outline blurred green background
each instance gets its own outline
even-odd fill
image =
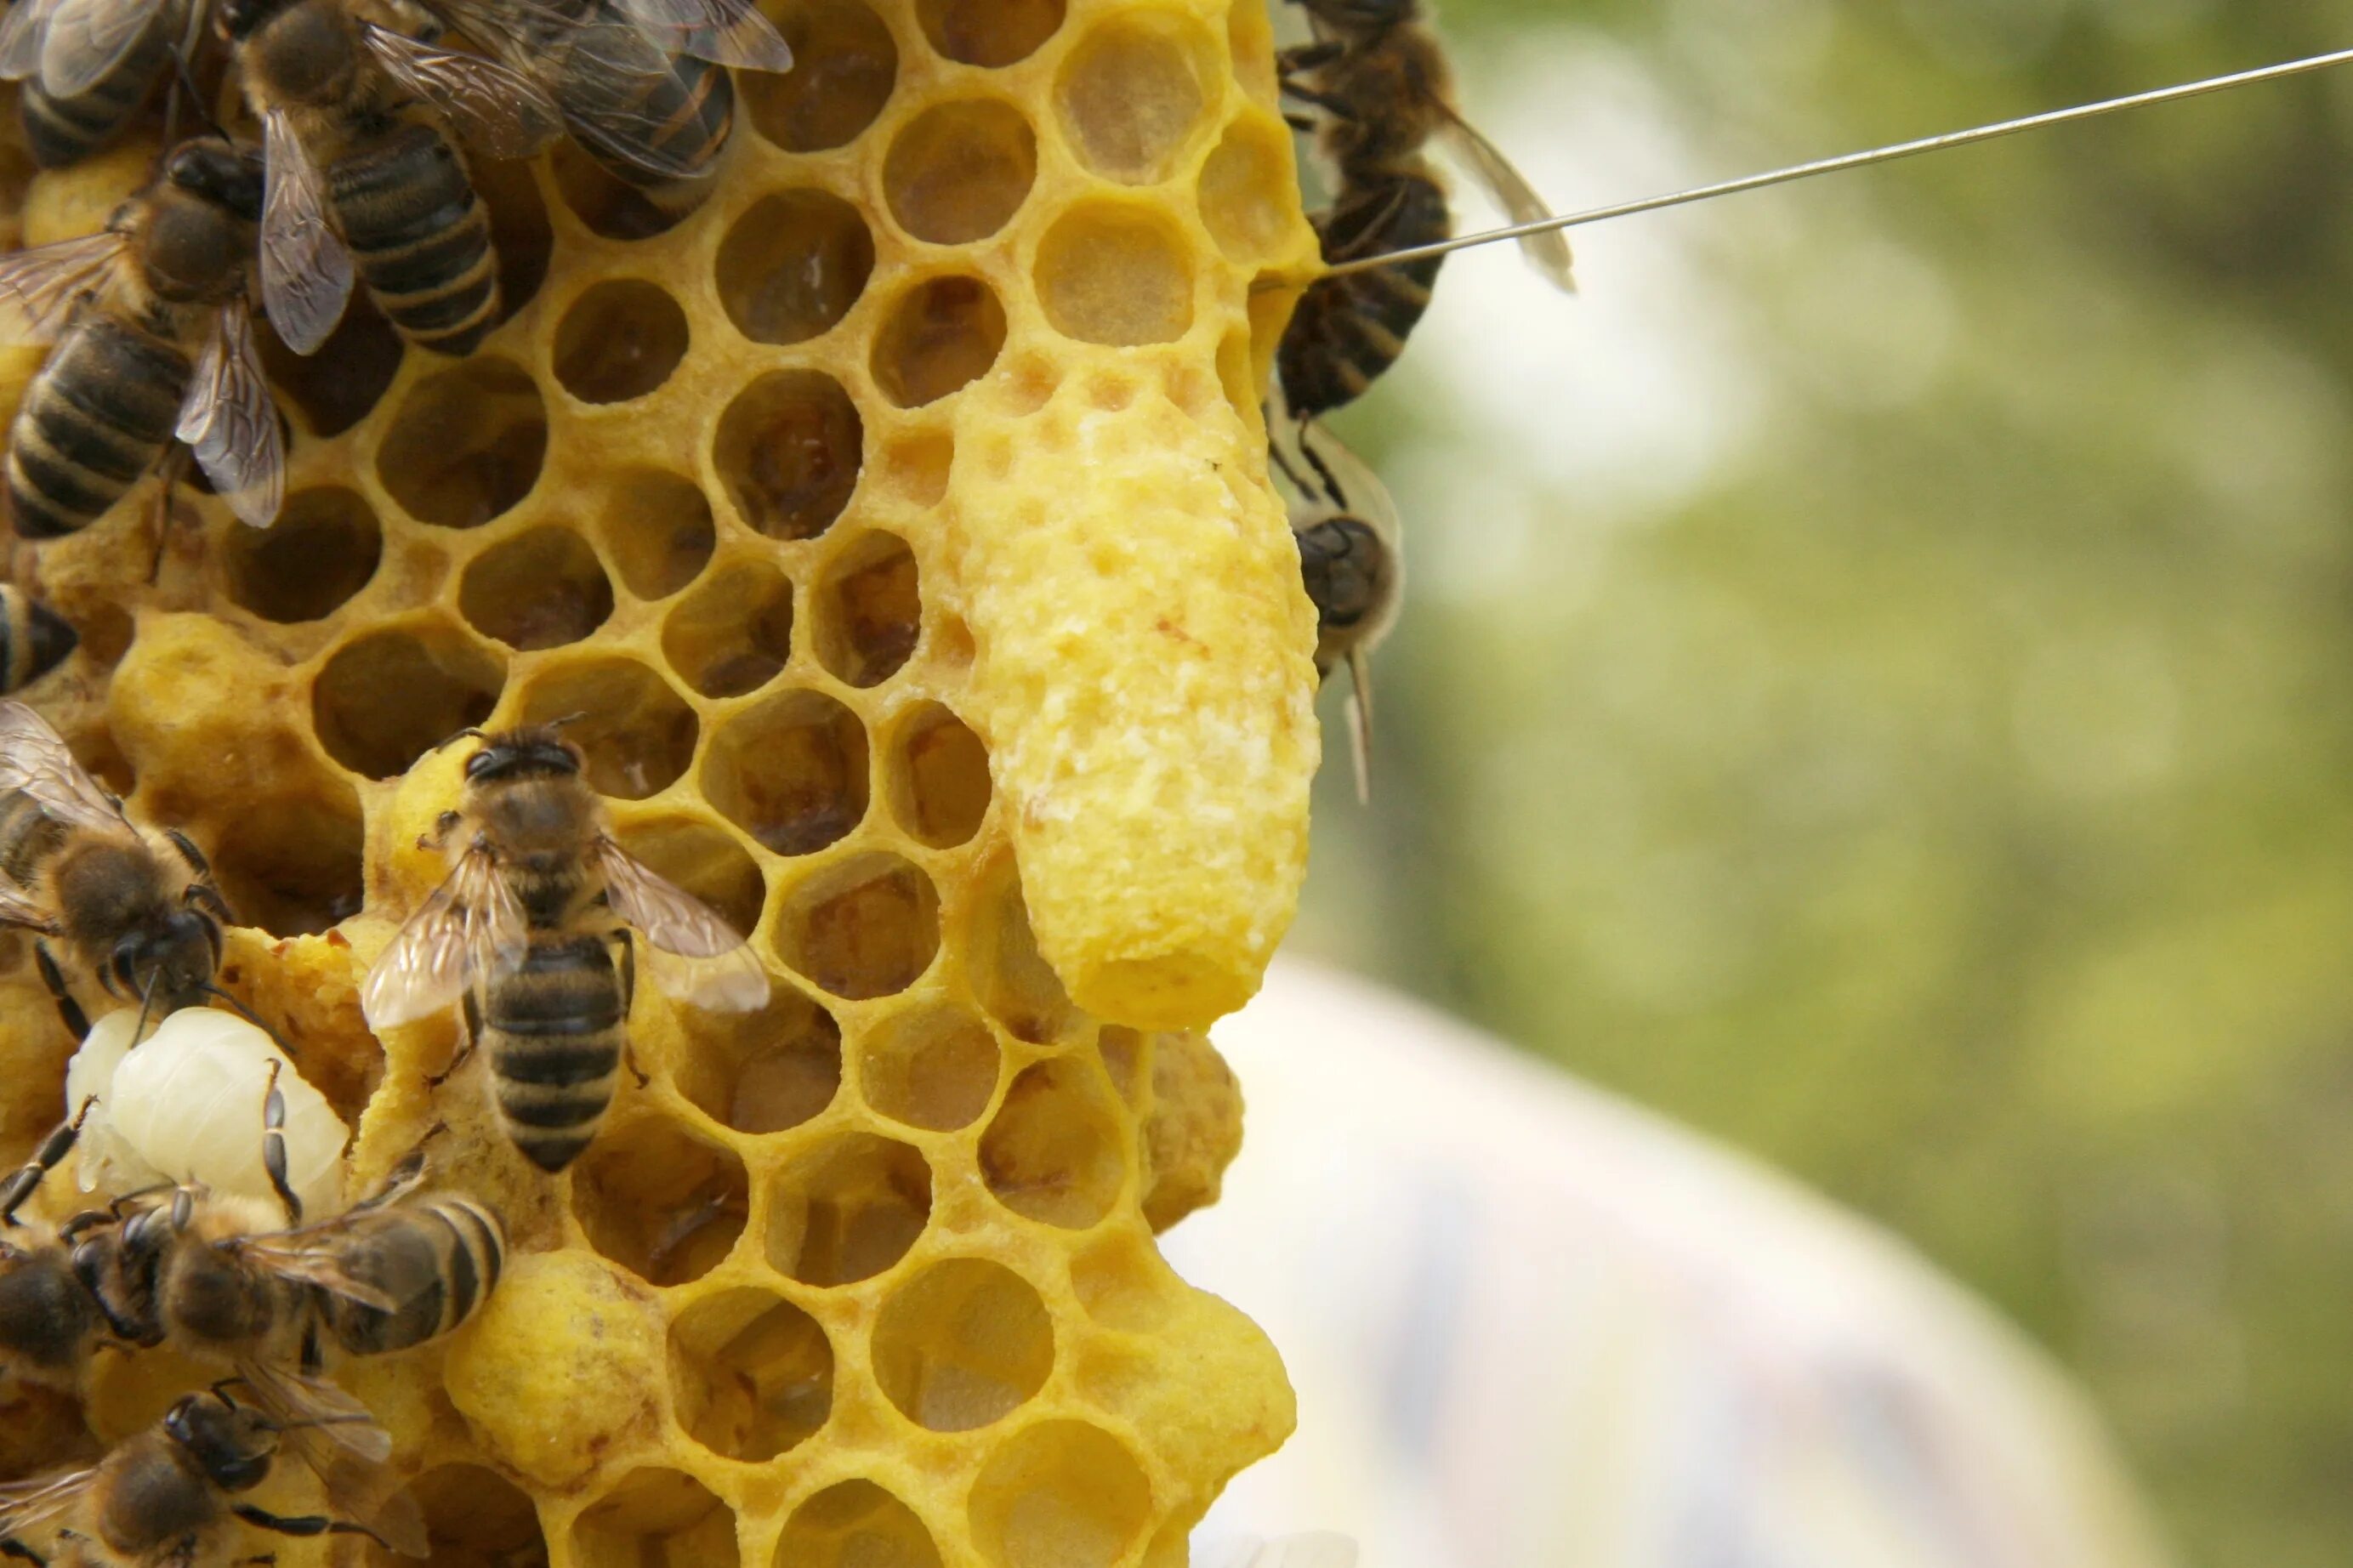
[[[1387,474],[1411,531],[1409,613],[1379,658],[1376,804],[1351,799],[1333,690],[1308,906],[1293,945],[1416,990],[1594,1080],[1759,1152],[1901,1233],[2010,1314],[2084,1378],[2193,1563],[2343,1568],[2353,1528],[2353,70],[1579,232],[1581,299],[1554,296],[1506,249],[1451,261],[1432,314],[1398,370],[1333,426]],[[1457,0],[1443,11],[1472,115],[1564,209],[2353,43],[2315,6],[2194,0]]]

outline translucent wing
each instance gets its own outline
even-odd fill
[[[264,117],[265,197],[260,240],[261,292],[267,314],[281,339],[298,353],[310,354],[322,343],[342,316],[353,286],[353,264],[349,251],[328,221],[323,178],[282,110],[272,110]]]
[[[663,992],[706,1011],[752,1011],[766,1004],[770,994],[769,978],[739,933],[707,905],[630,858],[611,837],[598,842],[597,853],[609,902],[616,915],[645,937],[649,974]]]
[[[98,1475],[96,1468],[89,1468],[50,1472],[0,1487],[0,1541],[31,1532],[69,1513],[89,1492]]]
[[[648,37],[667,52],[732,67],[779,73],[790,70],[794,58],[789,46],[765,16],[744,0],[618,0],[621,7]]]
[[[1359,805],[1369,805],[1371,795],[1371,767],[1370,740],[1373,720],[1372,698],[1367,646],[1361,642],[1348,650],[1347,664],[1352,680],[1348,710],[1351,756]]]
[[[110,230],[0,256],[0,339],[35,344],[50,341],[68,321],[77,301],[100,286],[124,251],[127,237]]]
[[[277,410],[255,347],[248,305],[239,298],[216,311],[182,406],[174,435],[190,447],[198,466],[242,521],[264,529],[275,520],[284,489],[282,434]]]
[[[39,61],[39,80],[43,90],[57,99],[75,98],[91,89],[137,44],[149,26],[156,21],[163,0],[58,0],[42,30]]]
[[[1301,426],[1297,434],[1298,447],[1310,465],[1334,509],[1358,517],[1367,523],[1394,550],[1401,541],[1401,518],[1385,484],[1361,458],[1341,442],[1323,433],[1320,427]]]
[[[248,1360],[237,1363],[237,1373],[255,1405],[280,1426],[282,1447],[299,1458],[322,1480],[329,1513],[365,1525],[395,1551],[413,1558],[427,1556],[428,1543],[422,1511],[386,1464],[392,1450],[392,1439],[359,1400],[334,1384]]]
[[[47,21],[56,8],[58,0],[16,0],[5,18],[0,18],[0,79],[22,80],[31,77],[39,69],[41,50]]]
[[[524,943],[525,919],[487,847],[470,849],[444,881],[403,927],[366,976],[361,994],[364,1014],[371,1026],[379,1029],[414,1021],[456,1003],[478,976],[519,962]]]
[[[1537,221],[1554,216],[1547,205],[1496,147],[1449,109],[1445,133],[1450,146],[1515,225]],[[1575,293],[1572,250],[1565,232],[1553,232],[1522,237],[1518,242],[1530,262],[1562,291]]]
[[[24,889],[0,882],[0,926],[34,928],[45,931],[54,929],[55,913]]]
[[[130,826],[118,803],[82,769],[64,742],[41,716],[21,702],[0,702],[0,791],[21,790],[54,819],[72,825],[109,829]]]
[[[379,1286],[349,1274],[339,1248],[332,1242],[347,1228],[340,1220],[276,1236],[244,1237],[232,1244],[237,1251],[279,1279],[315,1288],[364,1307],[389,1313],[399,1310],[400,1303]]]
[[[768,976],[750,948],[741,946],[712,958],[691,958],[649,946],[644,952],[644,966],[650,980],[663,994],[704,1012],[753,1012],[765,1005],[772,994]]]
[[[377,65],[400,87],[425,101],[464,139],[495,159],[529,157],[562,132],[565,121],[555,103],[535,81],[493,60],[430,45],[388,29],[363,23],[362,37]]]
[[[513,69],[552,89],[570,132],[593,151],[666,179],[692,179],[703,173],[686,146],[675,153],[665,150],[676,132],[667,110],[653,107],[668,100],[661,86],[671,74],[675,58],[626,15],[600,7],[585,15],[569,15],[533,0],[441,0],[436,8]]]

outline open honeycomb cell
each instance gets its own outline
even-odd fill
[[[1240,1137],[1241,1093],[1201,1031],[1247,996],[1287,921],[1304,864],[1307,783],[1316,763],[1313,615],[1266,461],[1258,394],[1292,302],[1314,269],[1259,0],[767,0],[799,61],[787,76],[736,75],[741,112],[713,179],[658,203],[565,146],[531,162],[475,163],[500,251],[504,321],[466,361],[408,351],[363,298],[314,359],[260,338],[291,437],[286,510],[260,532],[191,486],[153,583],[147,489],[82,536],[10,550],[13,571],[75,622],[82,650],[33,697],[97,774],[206,848],[237,910],[223,983],[298,1043],[301,1069],[358,1129],[345,1184],[364,1193],[427,1136],[437,1177],[500,1208],[514,1245],[497,1292],[446,1345],[334,1369],[382,1420],[446,1568],[1171,1568],[1220,1487],[1290,1430],[1292,1394],[1263,1336],[1166,1266],[1152,1236],[1213,1197]],[[615,1100],[595,1142],[558,1177],[535,1171],[502,1138],[449,1015],[369,1036],[356,985],[448,864],[418,841],[456,800],[469,727],[562,720],[625,847],[744,931],[773,987],[756,1013],[709,1013],[671,999],[641,963]],[[216,1373],[142,1353],[105,1355],[80,1399],[0,1384],[0,1480],[90,1452]],[[16,944],[0,943],[1,1168],[56,1123],[70,1045]],[[32,243],[91,229],[149,170],[152,142],[37,176],[0,156],[0,216]],[[269,1540],[282,1568],[396,1561],[368,1543]]]

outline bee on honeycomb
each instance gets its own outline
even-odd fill
[[[1261,4],[815,0],[770,13],[796,56],[787,74],[736,73],[734,129],[694,201],[659,200],[570,141],[530,161],[472,161],[498,262],[501,319],[463,359],[407,347],[361,292],[311,357],[255,329],[287,430],[284,503],[266,531],[185,488],[159,518],[147,487],[70,537],[12,544],[9,579],[72,626],[79,647],[21,691],[142,820],[187,833],[234,913],[216,981],[280,1032],[301,1077],[354,1132],[342,1189],[364,1194],[433,1129],[435,1177],[501,1215],[512,1249],[498,1291],[448,1340],[339,1369],[386,1431],[439,1560],[596,1564],[1171,1564],[1226,1479],[1282,1441],[1293,1415],[1280,1362],[1253,1324],[1166,1268],[1153,1233],[1211,1199],[1240,1136],[1240,1095],[1200,1031],[1249,997],[1296,900],[1314,765],[1314,620],[1267,464],[1259,402],[1290,304],[1315,269]],[[754,1012],[705,1012],[640,986],[628,1023],[632,1057],[596,1140],[558,1176],[531,1165],[449,1068],[459,1026],[447,1012],[370,1034],[359,983],[448,866],[427,837],[461,795],[459,730],[545,724],[567,725],[622,848],[746,932],[773,991]],[[23,1474],[147,1431],[193,1384],[153,1355],[107,1355],[72,1393],[0,1383],[0,1474]],[[57,1121],[70,1041],[15,941],[0,952],[1,1158],[20,1159]],[[26,246],[91,232],[147,175],[157,148],[139,130],[115,150],[57,171],[0,148],[0,214]],[[0,350],[0,404],[19,400],[39,351]],[[264,1506],[303,1507],[300,1474],[271,1480]],[[324,1560],[325,1542],[281,1542],[290,1566]]]

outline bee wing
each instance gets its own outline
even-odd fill
[[[103,281],[125,249],[127,237],[109,230],[60,241],[0,257],[0,339],[35,344],[50,341],[69,318],[74,303]]]
[[[249,1360],[238,1362],[236,1371],[256,1406],[279,1426],[282,1447],[301,1459],[321,1479],[329,1513],[365,1525],[396,1552],[421,1559],[429,1553],[422,1511],[387,1463],[393,1441],[362,1402],[334,1384]]]
[[[656,89],[670,72],[674,58],[629,16],[598,3],[574,14],[537,0],[442,0],[436,9],[516,71],[543,82],[553,81],[566,128],[592,150],[663,178],[687,180],[706,172],[687,153],[664,151],[674,131],[665,113],[644,107],[664,100]]]
[[[497,871],[494,858],[486,848],[470,849],[450,874],[405,925],[370,971],[360,992],[364,1015],[373,1028],[389,1027],[427,1016],[455,1003],[478,975],[520,962],[526,924],[521,908]]]
[[[643,935],[649,947],[649,973],[663,992],[709,1011],[751,1011],[765,1005],[770,994],[769,979],[741,935],[707,904],[650,870],[607,837],[599,838],[596,853],[609,904],[617,916]]]
[[[0,1540],[7,1540],[31,1531],[71,1511],[88,1493],[100,1474],[95,1467],[50,1472],[0,1487]]]
[[[555,103],[534,80],[492,59],[436,47],[386,28],[363,23],[362,36],[375,63],[402,89],[423,100],[467,141],[495,159],[516,159],[532,155],[562,132],[565,121]]]
[[[790,47],[764,15],[745,0],[617,0],[620,7],[648,37],[672,55],[684,56],[726,66],[778,73],[789,70],[794,58]]]
[[[190,447],[199,467],[238,517],[252,527],[266,528],[275,520],[284,491],[284,451],[277,410],[254,344],[248,304],[238,298],[216,311],[180,412],[175,436]]]
[[[1401,519],[1390,493],[1370,467],[1342,443],[1312,426],[1301,426],[1296,432],[1296,446],[1313,467],[1335,509],[1361,518],[1395,550],[1401,538]]]
[[[1555,216],[1548,205],[1502,153],[1449,107],[1444,109],[1448,122],[1444,133],[1450,146],[1508,216],[1513,225],[1535,222]],[[1574,293],[1573,254],[1565,232],[1556,231],[1521,237],[1519,243],[1525,257],[1546,278],[1565,292]]]
[[[19,701],[0,701],[0,791],[21,790],[54,819],[69,825],[108,829],[126,828],[130,826],[118,802],[81,768],[62,739],[37,713]]]
[[[342,317],[353,283],[353,264],[350,252],[327,218],[324,179],[283,111],[272,110],[264,116],[265,196],[260,239],[260,279],[264,309],[281,339],[298,353],[310,354],[322,344]]]
[[[0,79],[22,80],[31,77],[39,69],[41,50],[47,19],[57,7],[58,0],[16,0],[4,18],[0,18]]]
[[[27,927],[47,931],[55,927],[54,912],[23,889],[0,882],[0,927]]]
[[[389,1313],[398,1311],[401,1303],[377,1285],[349,1274],[337,1249],[325,1246],[329,1235],[344,1229],[340,1221],[274,1237],[244,1238],[237,1250],[276,1278],[315,1288],[370,1309]]]
[[[163,0],[58,0],[40,33],[39,79],[43,90],[56,99],[79,97],[99,82],[139,40],[155,16]]]

